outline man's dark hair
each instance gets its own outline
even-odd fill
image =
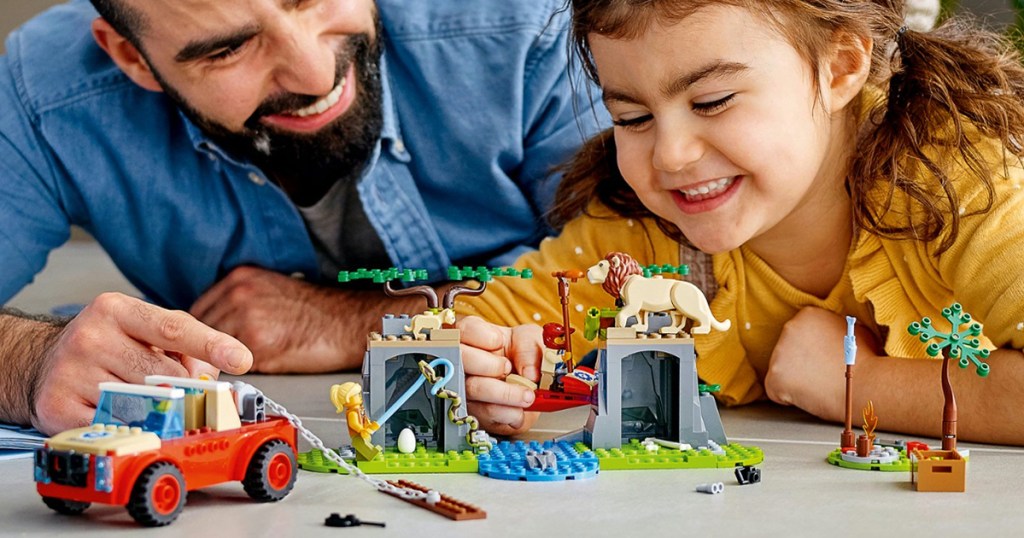
[[[145,19],[142,13],[128,5],[124,0],[89,0],[102,18],[106,20],[116,31],[133,45],[141,51],[141,44],[140,37],[145,25]]]

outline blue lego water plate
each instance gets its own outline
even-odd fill
[[[478,471],[481,475],[496,479],[522,481],[550,481],[581,480],[595,477],[599,470],[599,463],[595,454],[590,450],[580,451],[567,441],[529,441],[501,441],[487,453],[478,455]]]

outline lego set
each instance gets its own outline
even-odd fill
[[[496,277],[532,278],[532,272],[503,268],[450,268],[451,280],[475,279],[481,282],[480,288],[455,287],[449,290],[441,303],[432,288],[423,285],[396,291],[389,283],[396,278],[413,283],[421,273],[417,271],[379,270],[340,274],[339,281],[370,277],[383,284],[388,295],[423,295],[427,300],[427,315],[440,320],[419,325],[407,316],[384,316],[380,331],[370,335],[364,360],[362,397],[348,400],[365,402],[365,410],[351,411],[351,404],[335,401],[340,413],[345,408],[355,454],[354,465],[366,473],[473,472],[504,480],[547,481],[590,479],[601,470],[632,469],[727,468],[751,466],[764,461],[761,449],[728,442],[712,394],[717,388],[698,383],[693,339],[683,330],[689,320],[697,321],[691,332],[705,334],[712,330],[729,330],[730,320],[716,321],[701,291],[685,281],[663,277],[669,274],[686,274],[687,267],[656,266],[641,268],[627,254],[613,253],[586,271],[576,269],[554,272],[563,320],[544,325],[543,340],[546,348],[540,385],[511,374],[507,380],[535,389],[536,399],[530,410],[551,411],[589,404],[591,415],[581,430],[544,443],[495,442],[476,428],[476,418],[456,416],[457,395],[447,410],[439,394],[464,392],[459,331],[448,327],[452,318],[442,319],[459,295],[483,293],[488,281]],[[571,347],[569,316],[571,285],[584,277],[612,292],[619,309],[590,309],[585,335],[600,339],[595,369],[581,366]],[[323,472],[344,472],[316,450],[298,455],[301,469]],[[412,452],[398,450],[398,435],[411,429],[417,446]],[[428,392],[422,385],[438,365],[446,376]],[[382,447],[380,452],[362,446]]]
[[[896,442],[889,445],[875,444],[874,432],[878,423],[872,402],[868,401],[862,412],[865,432],[855,440],[851,429],[852,415],[852,383],[856,349],[854,334],[855,319],[847,316],[848,334],[843,340],[846,365],[846,420],[840,447],[829,454],[826,461],[840,467],[864,470],[889,471],[908,471],[917,491],[965,492],[967,457],[956,449],[957,408],[949,376],[949,359],[955,359],[962,370],[974,363],[978,377],[986,377],[990,371],[989,365],[981,361],[989,356],[990,351],[981,347],[981,325],[973,321],[971,315],[963,311],[960,303],[954,303],[940,313],[950,324],[950,332],[941,332],[933,327],[931,319],[925,318],[908,326],[908,332],[928,344],[926,351],[930,357],[942,356],[941,385],[944,397],[941,450],[934,450],[920,442]]]
[[[460,413],[465,386],[458,330],[451,327],[455,297],[483,293],[489,280],[496,277],[533,277],[528,270],[451,268],[451,280],[476,279],[480,287],[451,286],[441,302],[429,285],[395,290],[392,280],[412,282],[425,276],[422,272],[392,270],[339,273],[339,281],[366,278],[382,283],[389,296],[423,295],[429,308],[418,316],[384,316],[380,330],[368,336],[361,383],[345,383],[331,387],[330,398],[339,413],[344,411],[353,451],[329,449],[292,414],[248,384],[150,376],[145,386],[105,383],[93,427],[58,434],[36,453],[36,485],[46,504],[60,513],[81,513],[92,502],[127,505],[129,513],[144,526],[171,524],[184,506],[185,491],[238,479],[252,498],[262,501],[282,500],[294,485],[296,468],[354,475],[381,491],[456,520],[485,518],[485,511],[411,482],[378,480],[367,473],[403,473],[471,472],[504,480],[551,481],[592,478],[602,469],[734,468],[741,485],[760,481],[761,449],[728,442],[712,394],[718,387],[698,384],[693,339],[683,330],[689,318],[700,323],[690,331],[728,330],[731,322],[715,320],[702,294],[693,286],[650,273],[685,273],[685,268],[647,268],[647,275],[622,275],[632,259],[618,253],[586,271],[575,270],[556,273],[563,312],[562,324],[549,324],[544,341],[551,351],[541,393],[554,409],[589,404],[592,410],[584,428],[565,437],[541,443],[497,442],[480,429],[475,417]],[[586,333],[601,338],[596,369],[578,366],[569,340],[569,285],[585,275],[593,283],[617,282],[614,295],[621,309],[591,309]],[[368,522],[333,515],[324,524],[350,527]],[[314,446],[311,451],[297,455],[298,434]]]

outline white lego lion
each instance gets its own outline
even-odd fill
[[[731,320],[719,321],[714,318],[706,298],[699,288],[691,283],[681,280],[644,277],[638,263],[626,253],[613,252],[587,270],[587,278],[593,284],[602,284],[605,291],[622,301],[623,305],[616,317],[616,326],[623,327],[630,316],[636,316],[638,323],[633,327],[639,332],[647,331],[647,315],[652,312],[669,312],[672,318],[672,325],[660,329],[663,334],[675,334],[681,330],[687,317],[697,322],[691,330],[692,334],[708,334],[712,328],[719,331],[727,331],[731,326]]]

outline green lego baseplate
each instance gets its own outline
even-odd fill
[[[592,450],[598,459],[601,471],[612,470],[694,469],[699,468],[729,468],[741,466],[751,466],[764,462],[764,452],[758,447],[750,447],[734,443],[721,446],[726,455],[717,455],[706,449],[690,449],[684,450],[662,447],[653,452],[647,450],[638,440],[634,439],[628,445],[614,449],[598,449]],[[576,448],[580,450],[590,450],[584,443],[577,443]]]
[[[355,464],[359,469],[368,474],[478,473],[478,465],[476,455],[471,451],[453,451],[441,452],[429,451],[421,445],[413,453],[403,454],[393,447],[387,449],[371,461],[357,461],[346,459],[349,463]],[[297,459],[299,468],[314,472],[348,474],[346,471],[324,457],[320,450],[314,449],[307,452],[299,453]]]

